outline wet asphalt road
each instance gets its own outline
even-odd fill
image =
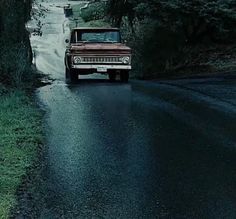
[[[222,77],[215,77],[169,81],[149,82],[132,81],[130,84],[110,83],[103,77],[94,75],[92,79],[82,79],[78,84],[69,86],[64,83],[64,71],[63,60],[64,46],[63,41],[66,36],[61,33],[61,25],[64,21],[63,12],[60,8],[44,3],[50,10],[46,20],[48,24],[44,26],[45,34],[41,37],[35,37],[31,39],[33,46],[37,52],[37,66],[39,70],[51,75],[55,80],[53,84],[39,89],[37,93],[38,99],[46,111],[45,121],[46,143],[44,181],[46,190],[45,205],[41,210],[40,218],[117,218],[128,219],[132,218],[209,219],[236,219],[236,85],[236,77],[229,75]]]

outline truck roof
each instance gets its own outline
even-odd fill
[[[119,28],[105,27],[75,27],[77,28],[73,28],[73,30],[105,30],[118,31],[119,29]]]

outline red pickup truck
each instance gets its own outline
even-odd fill
[[[121,43],[121,39],[120,32],[118,28],[75,28],[71,30],[70,39],[66,40],[68,44],[65,54],[65,76],[67,82],[75,82],[79,79],[79,75],[83,75],[96,73],[107,74],[110,80],[112,81],[116,80],[117,75],[120,75],[120,80],[123,82],[128,82],[129,76],[129,72],[131,69],[131,49],[125,45]]]

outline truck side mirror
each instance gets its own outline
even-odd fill
[[[65,42],[66,43],[68,44],[69,43],[69,39],[66,39]]]

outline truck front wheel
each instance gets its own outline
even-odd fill
[[[109,79],[112,83],[113,82],[116,80],[116,72],[109,72],[108,76],[109,74]]]
[[[77,72],[73,69],[69,69],[67,67],[65,73],[66,83],[74,83],[78,82],[78,72]]]

